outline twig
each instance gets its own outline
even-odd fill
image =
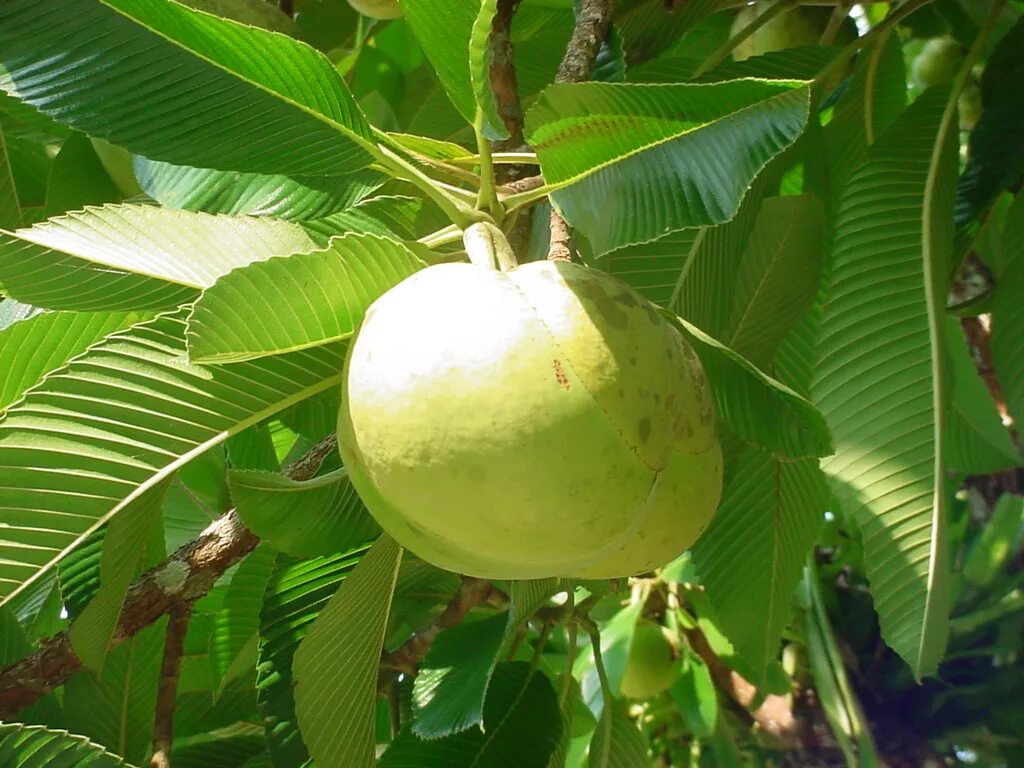
[[[463,577],[460,588],[442,613],[426,628],[416,633],[398,648],[393,651],[382,654],[380,674],[378,678],[378,691],[384,690],[401,674],[415,674],[419,665],[440,632],[445,629],[459,624],[472,609],[488,601],[496,591],[489,581],[472,577]]]
[[[573,32],[555,78],[557,82],[579,82],[589,79],[594,69],[599,51],[610,24],[613,11],[613,0],[582,0]],[[548,259],[554,261],[568,261],[571,257],[570,243],[571,237],[568,225],[559,213],[552,208],[550,216],[550,239]]]
[[[774,694],[767,694],[760,705],[751,711],[750,706],[756,700],[758,692],[755,686],[729,667],[717,656],[700,630],[692,629],[683,630],[691,649],[705,662],[717,687],[728,695],[749,714],[752,719],[765,732],[776,738],[781,745],[793,746],[801,742],[801,726],[794,716],[789,703],[785,697]]]
[[[153,754],[150,764],[151,768],[171,768],[174,715],[182,657],[184,652],[184,643],[194,603],[182,603],[170,609],[156,703],[153,736]]]
[[[213,521],[196,539],[184,545],[161,563],[143,574],[128,591],[110,647],[116,647],[179,606],[191,603],[206,594],[226,571],[254,549],[260,539],[245,527],[236,512],[232,510]],[[69,632],[65,631],[46,639],[34,653],[0,670],[0,721],[11,719],[14,714],[62,684],[83,665],[71,647]],[[332,434],[312,448],[308,453],[284,470],[285,475],[296,480],[308,480],[316,474],[326,457],[336,447],[336,437]]]
[[[506,149],[518,150],[524,144],[523,127],[523,113],[518,91],[517,79],[514,61],[514,51],[511,40],[511,25],[514,14],[521,0],[498,0],[497,11],[493,19],[491,34],[489,42],[491,58],[489,77],[498,112],[510,137],[495,146],[495,150]],[[517,178],[514,174],[498,180],[502,182]],[[503,169],[502,173],[509,174],[509,169]]]
[[[604,39],[612,17],[613,5],[612,0],[582,0],[573,32],[555,78],[557,82],[579,82],[589,79],[593,71],[601,44]]]

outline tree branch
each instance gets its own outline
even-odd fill
[[[161,563],[143,574],[128,591],[110,647],[114,648],[177,607],[192,603],[210,590],[219,577],[256,547],[260,539],[245,527],[233,509],[214,521],[194,540],[184,545]],[[11,719],[14,714],[62,684],[82,666],[71,645],[69,632],[64,631],[44,641],[33,654],[0,670],[0,721]],[[284,470],[285,475],[296,480],[308,480],[314,476],[326,457],[336,448],[336,437],[331,435],[312,448],[308,453]]]
[[[382,654],[378,684],[378,690],[384,690],[401,674],[415,674],[420,663],[441,631],[460,623],[472,609],[500,595],[488,580],[464,576],[460,588],[441,614],[430,623],[427,628],[414,634],[396,650]]]
[[[173,721],[178,689],[178,684],[185,639],[194,604],[185,602],[171,608],[165,638],[165,643],[156,703],[153,736],[153,755],[150,764],[151,768],[170,768],[173,739]]]
[[[613,11],[613,0],[582,0],[573,32],[555,78],[557,82],[579,82],[589,79],[594,69],[599,51],[610,24]],[[554,261],[569,261],[571,256],[570,246],[571,234],[567,223],[553,207],[550,216],[550,239],[548,259]]]

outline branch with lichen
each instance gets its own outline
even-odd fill
[[[142,575],[129,589],[109,648],[114,648],[181,606],[189,605],[207,593],[225,572],[253,550],[260,539],[245,527],[234,509],[215,520],[194,540],[184,545],[162,562]],[[34,653],[0,670],[0,721],[11,719],[13,715],[61,685],[83,666],[72,647],[69,630],[44,640]],[[283,471],[286,476],[295,480],[309,480],[316,474],[325,459],[336,448],[336,437],[332,434]]]

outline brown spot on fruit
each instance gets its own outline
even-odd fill
[[[554,359],[553,363],[556,380],[561,387],[566,390],[570,389],[570,383],[560,360]]]
[[[646,443],[651,433],[651,423],[650,419],[645,417],[639,421],[638,428],[639,434],[641,441]]]

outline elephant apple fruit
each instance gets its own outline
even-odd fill
[[[428,267],[397,285],[372,303],[346,357],[338,425],[339,450],[354,486],[383,530],[424,560],[450,570],[483,578],[520,579],[573,575],[593,566],[623,576],[663,564],[683,551],[715,511],[722,481],[712,402],[700,362],[680,333],[634,290],[608,273],[569,262],[545,261],[516,266],[507,247],[497,260],[481,257],[467,231],[467,247],[474,263],[449,263]]]
[[[914,83],[922,88],[951,83],[964,60],[965,54],[963,46],[953,38],[945,36],[929,39],[912,63],[911,74]]]
[[[766,22],[749,37],[740,43],[733,52],[734,58],[739,61],[755,56],[801,46],[817,44],[828,24],[833,9],[827,7],[797,6]],[[764,1],[743,7],[735,18],[731,29],[732,35],[737,33],[772,7],[773,3]],[[856,27],[851,19],[846,19],[836,39],[841,42],[851,35],[856,37]]]
[[[399,4],[398,0],[348,0],[350,6],[362,15],[372,19],[381,20],[388,20],[398,18],[402,15],[402,10]]]
[[[640,619],[634,629],[628,657],[621,682],[620,691],[626,697],[636,699],[649,699],[668,689],[679,677],[680,667],[674,657],[673,647],[667,638],[661,625],[648,619]]]

